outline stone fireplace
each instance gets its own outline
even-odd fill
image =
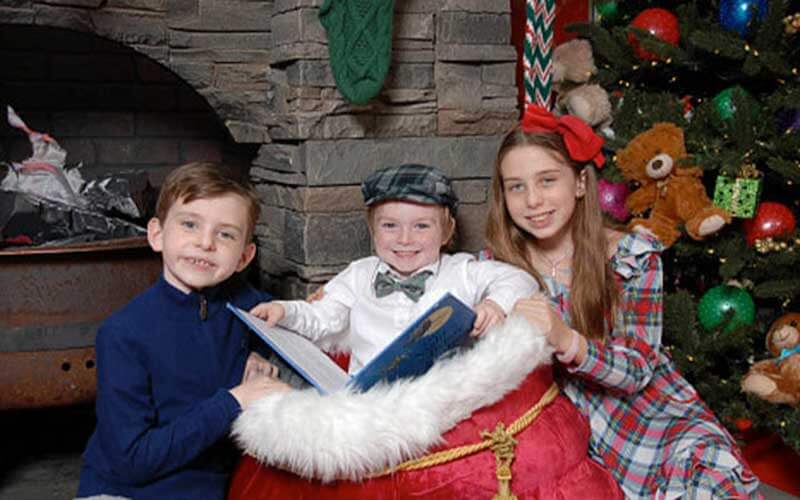
[[[83,161],[86,172],[107,173],[126,168],[146,168],[156,186],[167,171],[182,162],[199,159],[221,160],[246,168],[265,203],[257,233],[259,253],[257,270],[263,285],[283,297],[302,297],[352,260],[371,252],[359,187],[361,179],[378,167],[406,162],[437,164],[453,178],[463,205],[459,213],[459,249],[481,249],[489,176],[499,137],[517,119],[516,52],[510,41],[511,25],[509,0],[396,0],[391,68],[381,94],[364,106],[350,104],[338,93],[328,59],[327,36],[317,17],[322,0],[18,0],[0,6],[1,104],[11,104],[34,128],[54,135],[69,153],[68,162]],[[3,128],[0,134],[0,160],[25,158],[27,141]]]

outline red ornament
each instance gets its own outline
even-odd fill
[[[649,8],[644,10],[634,18],[630,25],[632,27],[641,29],[647,32],[663,41],[677,47],[680,40],[680,33],[678,20],[676,16],[666,9],[658,8]],[[641,48],[635,34],[632,33],[628,35],[628,41],[631,45],[636,56],[642,60],[657,60],[658,56]]]
[[[768,237],[776,238],[794,232],[796,227],[796,220],[792,210],[780,203],[774,202],[762,202],[758,206],[755,216],[751,219],[744,220],[743,226],[747,243],[751,246],[758,240],[764,239]]]
[[[683,115],[686,120],[690,121],[693,116],[694,112],[694,108],[693,97],[689,95],[686,95],[680,99],[683,107]]]
[[[734,423],[737,429],[742,432],[746,432],[752,428],[753,424],[752,420],[747,418],[736,418]]]

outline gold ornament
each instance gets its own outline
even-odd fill
[[[754,247],[757,252],[761,254],[766,254],[772,252],[793,252],[796,245],[800,245],[800,239],[796,239],[791,241],[780,241],[774,240],[771,236],[763,239],[759,239],[754,242]]]
[[[788,35],[792,35],[797,34],[800,30],[800,12],[790,15],[789,15],[784,18],[783,21],[785,29],[785,33]]]

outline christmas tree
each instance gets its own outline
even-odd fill
[[[606,186],[625,181],[614,156],[635,137],[658,122],[672,122],[684,130],[689,167],[700,167],[707,196],[734,216],[729,224],[703,240],[691,239],[682,227],[680,238],[663,253],[665,298],[663,342],[676,365],[735,436],[750,427],[778,433],[794,450],[800,450],[800,406],[772,403],[741,391],[741,381],[756,361],[776,357],[765,349],[765,337],[772,324],[788,313],[800,313],[800,240],[795,225],[800,177],[800,2],[773,0],[668,1],[602,0],[595,3],[597,18],[593,23],[568,26],[569,30],[591,42],[598,73],[592,78],[611,94],[614,122],[606,132],[610,166],[602,171]]]

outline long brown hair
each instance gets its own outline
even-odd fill
[[[536,146],[545,149],[557,159],[572,167],[576,176],[584,175],[586,193],[576,201],[576,206],[572,218],[572,234],[574,249],[572,260],[570,314],[571,326],[586,336],[592,338],[604,338],[606,321],[612,321],[618,293],[613,273],[607,258],[607,246],[606,226],[601,212],[597,191],[597,177],[592,165],[572,161],[560,135],[553,133],[526,134],[518,125],[504,137],[495,160],[492,182],[492,193],[486,230],[487,244],[496,259],[510,263],[529,272],[546,291],[545,283],[531,261],[530,251],[536,244],[536,238],[516,226],[510,216],[505,203],[501,165],[508,152],[517,147]]]

